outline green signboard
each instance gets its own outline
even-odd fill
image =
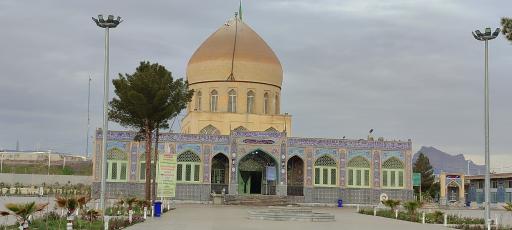
[[[157,196],[162,198],[166,198],[175,197],[176,181],[177,161],[176,154],[167,153],[162,155],[158,161],[158,172],[157,183],[158,181]]]
[[[421,173],[413,173],[413,186],[421,186]]]

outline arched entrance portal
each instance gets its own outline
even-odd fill
[[[292,156],[288,161],[287,166],[287,193],[288,195],[297,196],[303,196],[303,185],[304,165],[303,161],[300,157],[296,156]]]
[[[218,153],[212,158],[211,171],[211,191],[218,194],[222,193],[223,190],[226,194],[228,193],[229,175],[229,160],[224,154],[220,153]]]
[[[239,162],[238,185],[238,192],[242,195],[253,194],[274,195],[276,194],[277,176],[277,162],[268,154],[261,150],[255,150],[244,156]]]

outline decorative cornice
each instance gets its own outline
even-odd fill
[[[159,138],[159,142],[195,142],[208,143],[225,144],[229,144],[229,135],[209,135],[191,134],[169,133],[161,133]],[[133,131],[109,131],[108,140],[125,141],[133,141],[137,133]],[[101,139],[102,137],[102,130],[97,130],[96,134],[96,138]],[[155,140],[155,138],[152,139]]]
[[[288,139],[288,147],[309,147],[307,146],[315,147],[333,147],[337,148],[360,149],[370,149],[393,150],[408,150],[412,149],[412,143],[409,141],[406,142],[402,141],[377,141],[359,140],[337,139],[306,138],[299,138],[293,137]]]
[[[310,147],[333,148],[362,149],[398,150],[412,150],[412,141],[380,141],[360,140],[338,139],[308,138],[287,137],[287,143],[288,147]],[[169,133],[161,133],[159,140],[162,142],[179,142],[199,143],[230,144],[230,138],[274,138],[272,139],[286,138],[286,134],[283,132],[254,132],[232,131],[230,135],[215,135],[193,134]],[[108,140],[125,141],[133,141],[137,133],[133,131],[109,131]],[[96,138],[102,138],[102,134],[101,130],[96,130]]]
[[[282,138],[286,136],[284,132],[252,132],[236,131],[232,131],[231,133],[231,137],[236,137],[234,138],[241,137],[262,138]]]

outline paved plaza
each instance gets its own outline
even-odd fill
[[[383,230],[408,229],[420,230],[427,229],[449,229],[442,226],[436,225],[425,225],[403,221],[363,215],[356,213],[355,209],[347,208],[340,209],[336,208],[314,208],[313,210],[317,212],[328,212],[334,214],[336,221],[332,222],[315,222],[293,221],[279,221],[251,220],[247,219],[247,211],[257,209],[257,207],[237,206],[223,206],[182,204],[184,205],[178,205],[176,209],[164,214],[158,219],[149,219],[147,222],[127,228],[131,230],[145,229],[158,230],[176,229],[183,230],[260,230],[285,229],[301,230],[312,229],[316,230],[327,229],[342,229],[346,230],[377,229]]]

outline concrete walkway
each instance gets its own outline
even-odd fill
[[[313,211],[318,212],[328,212],[335,215],[336,222],[312,222],[290,221],[277,221],[251,220],[247,219],[247,211],[262,208],[241,206],[223,206],[180,204],[176,209],[166,213],[160,218],[149,219],[144,223],[138,224],[129,228],[131,230],[143,229],[158,230],[168,230],[172,229],[181,230],[269,230],[277,229],[282,230],[304,230],[309,229],[313,230],[330,229],[358,230],[365,229],[393,230],[402,229],[426,230],[437,229],[449,229],[438,225],[426,225],[378,217],[369,216],[356,213],[355,209],[345,208],[340,209],[336,208],[314,208]]]

